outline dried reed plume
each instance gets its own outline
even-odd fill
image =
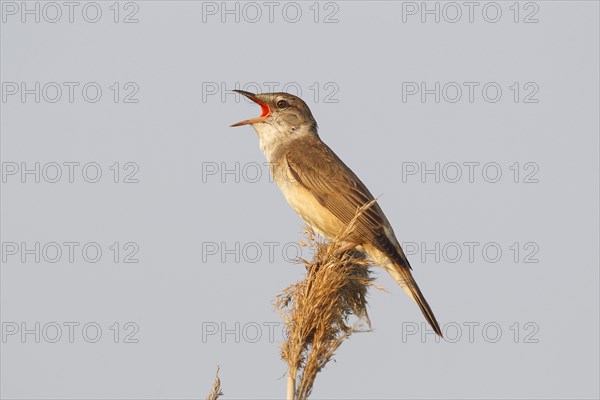
[[[211,392],[209,394],[206,399],[209,400],[217,400],[220,396],[224,395],[223,394],[221,390],[221,383],[218,373],[219,375],[219,369],[221,369],[217,366],[216,376],[213,385]]]
[[[288,379],[287,400],[300,400],[307,399],[311,392],[316,376],[329,361],[342,342],[354,332],[361,330],[364,322],[370,329],[370,321],[368,317],[366,296],[368,287],[374,286],[369,267],[370,263],[365,254],[355,250],[340,251],[344,240],[352,230],[358,216],[374,203],[374,201],[360,208],[346,230],[333,241],[326,243],[319,242],[311,228],[306,228],[308,243],[300,243],[311,248],[316,252],[313,261],[302,260],[306,266],[306,278],[286,288],[276,301],[276,306],[280,311],[285,324],[286,340],[281,346],[281,356],[288,366]]]

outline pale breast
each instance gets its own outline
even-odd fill
[[[273,175],[274,179],[290,205],[303,220],[322,235],[330,239],[335,238],[345,227],[341,221],[330,212],[327,208],[323,207],[310,191],[306,189],[294,179],[286,164],[275,165],[273,169]]]

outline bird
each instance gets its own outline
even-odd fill
[[[442,332],[434,314],[411,273],[412,268],[385,214],[368,189],[351,169],[320,139],[317,123],[308,106],[300,97],[284,92],[254,94],[243,90],[234,90],[260,106],[262,111],[261,116],[234,123],[231,127],[251,125],[257,133],[260,147],[266,156],[273,178],[289,204],[304,221],[323,237],[333,239],[346,229],[356,215],[353,228],[345,239],[344,250],[354,248],[365,253],[388,272],[409,297],[413,299],[436,334],[442,337]],[[357,215],[358,209],[364,210]]]

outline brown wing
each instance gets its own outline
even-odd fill
[[[290,145],[283,156],[294,179],[305,188],[312,193],[315,198],[344,224],[349,224],[359,208],[372,201],[374,197],[360,180],[333,152],[329,147],[316,139],[299,141],[301,145]],[[375,203],[361,214],[356,223],[354,234],[363,242],[369,243],[387,254],[402,265],[411,268],[400,247],[394,239],[389,238],[383,227],[390,225],[379,205]]]

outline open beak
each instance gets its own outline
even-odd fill
[[[264,122],[264,119],[269,116],[271,111],[269,107],[266,103],[260,101],[255,94],[246,91],[238,90],[233,90],[233,91],[243,95],[261,106],[262,112],[261,116],[255,118],[249,119],[230,125],[232,127],[234,127],[251,124]]]

